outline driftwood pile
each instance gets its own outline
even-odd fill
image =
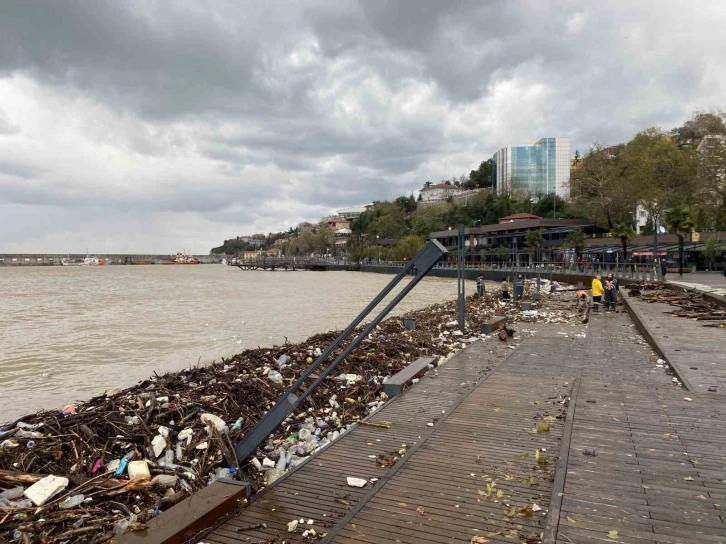
[[[496,315],[508,315],[510,322],[579,322],[573,295],[543,295],[543,307],[561,297],[560,309],[520,312],[516,304],[503,304],[497,292],[466,299],[467,331],[463,334],[456,330],[456,302],[440,304],[409,314],[416,319],[416,330],[405,330],[401,317],[385,320],[306,401],[301,408],[282,425],[255,456],[238,465],[233,448],[318,354],[334,339],[337,333],[320,334],[300,343],[246,351],[216,364],[153,377],[123,391],[110,391],[84,402],[25,416],[0,428],[0,537],[13,542],[76,543],[101,543],[130,530],[142,529],[147,521],[220,477],[235,478],[251,482],[255,490],[270,483],[320,447],[333,440],[385,402],[380,386],[386,376],[391,376],[422,355],[450,358],[477,338],[481,324]]]
[[[644,283],[631,288],[629,292],[630,296],[636,297],[640,300],[650,303],[664,303],[676,308],[675,310],[663,312],[676,317],[681,317],[693,319],[697,321],[719,322],[726,321],[726,309],[708,300],[700,292],[681,288],[675,289],[666,287],[657,283]]]

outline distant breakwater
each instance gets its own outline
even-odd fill
[[[87,254],[65,254],[0,254],[0,266],[62,266],[61,259],[68,258],[75,261],[82,261]],[[93,256],[104,261],[106,265],[160,264],[164,261],[173,261],[176,255],[144,254],[106,254],[94,253]],[[203,264],[214,264],[219,263],[220,255],[189,255]]]

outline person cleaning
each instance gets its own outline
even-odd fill
[[[596,275],[592,282],[592,288],[593,312],[599,312],[599,308],[601,299],[604,291],[600,275]]]
[[[505,277],[507,278],[502,282],[501,286],[502,296],[502,300],[507,301],[511,299],[510,293],[511,289],[511,285],[509,281],[509,277]]]
[[[613,311],[613,313],[616,309],[617,299],[618,284],[612,273],[609,273],[606,278],[604,286],[604,294],[605,308],[606,312]]]

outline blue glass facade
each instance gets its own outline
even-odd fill
[[[552,193],[567,199],[569,195],[570,147],[569,138],[542,138],[534,146],[514,146],[500,149],[493,157],[494,167],[494,186],[497,193],[501,194],[509,192],[523,192],[537,197]]]

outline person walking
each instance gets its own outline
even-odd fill
[[[600,275],[596,275],[592,282],[592,290],[593,310],[595,313],[599,312],[600,303],[603,295],[604,291]]]
[[[486,291],[484,280],[484,278],[482,274],[480,274],[477,279],[476,285],[477,291],[477,293],[479,297],[483,297]]]
[[[506,277],[504,281],[502,282],[501,286],[502,296],[502,300],[509,301],[511,298],[510,292],[511,290],[511,286],[509,281],[509,277]]]
[[[660,259],[660,269],[662,280],[665,280],[667,272],[667,263],[666,259]]]
[[[612,273],[608,273],[604,285],[604,296],[605,308],[606,312],[609,311],[615,311],[617,302],[617,296],[618,286],[617,281],[614,277]]]

